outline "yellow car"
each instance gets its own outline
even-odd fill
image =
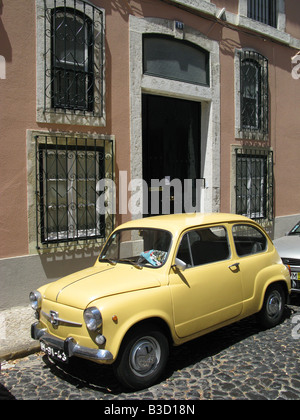
[[[140,389],[150,386],[159,380],[167,361],[170,346],[176,346],[224,326],[256,313],[264,327],[271,327],[281,322],[291,289],[289,270],[282,262],[272,242],[262,228],[250,219],[235,214],[186,214],[151,217],[126,223],[117,228],[110,236],[94,266],[51,283],[30,294],[31,305],[36,312],[38,321],[32,325],[31,336],[40,341],[41,349],[51,358],[65,363],[72,355],[100,363],[114,364],[116,375],[122,384],[132,389]]]

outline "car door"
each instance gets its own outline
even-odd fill
[[[191,230],[185,233],[182,237],[176,256],[187,264],[187,268],[183,271],[173,267],[170,276],[170,286],[172,298],[175,329],[179,337],[186,337],[238,316],[242,310],[242,292],[241,275],[237,261],[233,259],[228,238],[227,229],[223,226],[213,226]]]
[[[255,288],[256,281],[259,276],[274,260],[272,253],[268,252],[268,241],[265,235],[259,228],[248,223],[237,223],[232,228],[232,232],[236,253],[239,258],[239,266],[242,278],[243,288],[243,296],[245,307],[249,311],[253,312],[252,305],[257,305],[256,299]]]

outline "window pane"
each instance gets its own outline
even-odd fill
[[[62,232],[66,233],[68,229],[68,224],[67,217],[68,219],[67,198],[67,181],[58,180],[52,181],[48,181],[46,184],[46,189],[47,211],[45,214],[45,232],[47,232],[49,238],[53,239],[57,239],[59,233],[57,232]]]
[[[209,59],[209,53],[197,47],[182,41],[160,36],[148,36],[144,38],[144,73],[147,74],[165,78],[173,79],[185,82],[197,84],[209,85],[209,73],[208,69]]]
[[[251,128],[260,129],[260,99],[261,95],[260,76],[259,64],[249,60],[244,60],[242,63],[241,73],[242,81],[242,124],[243,128]]]
[[[113,234],[103,249],[99,258],[99,262],[109,259],[119,263],[128,264],[137,264],[140,266],[145,266],[151,268],[156,268],[161,266],[166,262],[170,248],[172,237],[171,233],[165,230],[145,228],[147,229],[126,229],[120,230]]]
[[[193,232],[193,237],[191,245],[192,257],[194,265],[200,265],[219,261],[224,260],[229,258],[230,254],[229,246],[227,238],[227,233],[224,227],[211,227],[213,228],[200,229]],[[195,234],[198,236],[196,241]]]
[[[182,239],[181,243],[178,250],[177,257],[178,258],[184,262],[189,266],[191,266],[192,265],[191,260],[190,251],[188,234],[185,234]]]
[[[82,18],[81,18],[74,12],[72,16],[71,13],[58,12],[54,13],[53,22],[55,33],[55,58],[57,62],[65,62],[66,64],[78,67],[85,67],[87,63],[87,27],[84,23]]]
[[[233,235],[237,254],[240,256],[250,255],[265,251],[267,247],[267,240],[264,234],[253,226],[247,225],[237,225],[233,227]]]

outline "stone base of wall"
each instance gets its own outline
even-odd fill
[[[34,312],[30,306],[25,307],[14,307],[8,310],[0,311],[0,361],[13,359],[24,356],[39,350],[39,343],[35,340],[31,339],[31,324],[35,322]]]

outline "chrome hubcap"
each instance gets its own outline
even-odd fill
[[[156,339],[152,337],[143,337],[136,342],[132,348],[130,355],[130,366],[132,370],[136,375],[140,376],[144,376],[148,375],[155,370],[160,360],[161,354],[160,346]]]
[[[272,318],[276,317],[281,312],[282,306],[282,301],[280,293],[276,290],[274,290],[270,296],[268,301],[267,308],[268,315]]]

